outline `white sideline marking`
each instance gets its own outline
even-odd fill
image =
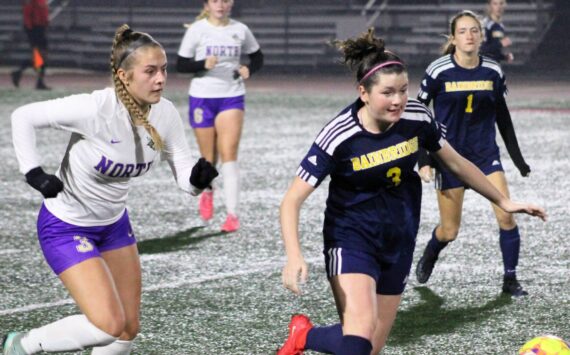
[[[282,267],[284,265],[284,261],[278,262],[257,263],[251,267],[247,267],[247,269],[240,271],[228,273],[222,273],[214,275],[198,277],[182,281],[171,283],[156,284],[148,287],[143,287],[143,292],[147,292],[171,288],[176,288],[187,285],[198,284],[205,282],[240,276],[257,273]],[[46,303],[33,304],[25,306],[10,309],[0,310],[0,316],[26,312],[41,309],[51,308],[75,303],[72,299],[68,298],[62,300]],[[322,257],[318,258],[305,259],[308,264],[312,264],[319,261],[323,261]]]

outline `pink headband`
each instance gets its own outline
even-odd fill
[[[360,83],[361,83],[371,76],[373,74],[378,70],[382,68],[390,65],[395,64],[403,66],[403,65],[401,62],[397,61],[389,61],[382,63],[374,67],[365,75],[363,77],[360,81]]]

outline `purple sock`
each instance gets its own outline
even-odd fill
[[[314,327],[309,331],[307,335],[305,349],[307,350],[311,350],[323,353],[334,354],[340,349],[341,342],[343,338],[342,327],[340,323],[331,326],[319,327]]]
[[[372,345],[370,341],[364,338],[357,336],[351,335],[343,336],[340,349],[336,354],[339,355],[369,355],[372,350]]]

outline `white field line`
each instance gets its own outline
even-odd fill
[[[232,272],[215,274],[215,275],[197,277],[176,282],[156,284],[148,287],[143,287],[143,292],[149,292],[163,289],[176,288],[189,285],[230,278],[272,270],[279,269],[284,265],[284,261],[272,262],[259,263],[252,265],[243,265],[247,268],[241,270]],[[10,309],[0,310],[0,316],[26,312],[43,309],[56,307],[75,303],[72,299],[68,298],[53,302],[33,304],[25,306]],[[306,259],[307,264],[312,264],[323,261],[323,257],[315,258]]]

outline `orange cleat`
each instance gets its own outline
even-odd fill
[[[203,191],[200,197],[199,206],[199,210],[201,218],[205,221],[210,220],[213,216],[213,190],[205,190],[207,191]]]
[[[228,214],[225,222],[221,228],[221,231],[226,232],[233,232],[238,230],[240,226],[239,220],[237,216],[232,214]]]
[[[313,328],[313,325],[308,317],[301,314],[293,315],[289,324],[289,335],[283,346],[277,351],[277,355],[302,355],[306,344],[306,340],[309,330]]]

